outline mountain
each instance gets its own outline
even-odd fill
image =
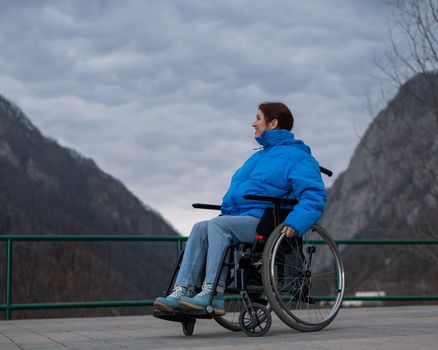
[[[343,239],[354,238],[398,238],[403,239],[438,238],[438,94],[438,74],[423,74],[412,78],[401,87],[396,95],[372,122],[357,147],[346,171],[338,177],[328,192],[328,203],[322,223],[335,238]],[[350,293],[361,290],[382,290],[390,294],[436,294],[438,287],[438,247],[426,246],[381,246],[373,247],[362,245],[346,247],[342,245],[344,260],[347,270],[347,285]]]
[[[151,235],[179,235],[156,211],[146,206],[119,181],[104,172],[91,160],[45,136],[33,125],[20,109],[0,95],[0,234],[128,234]],[[14,246],[13,303],[52,301],[142,299],[151,298],[162,291],[167,283],[166,278],[171,272],[176,260],[176,242],[111,242],[16,242]],[[4,249],[0,249],[0,261],[4,261]],[[4,280],[4,269],[0,269],[0,280]],[[43,312],[33,312],[39,316],[48,314]],[[57,311],[50,311],[52,317]]]

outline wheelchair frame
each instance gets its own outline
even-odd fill
[[[222,326],[233,331],[243,331],[250,336],[262,336],[269,330],[272,322],[271,311],[274,311],[281,320],[290,327],[299,331],[314,331],[322,329],[333,321],[341,306],[345,288],[345,274],[339,252],[336,245],[325,230],[320,225],[314,225],[306,235],[306,241],[299,237],[287,238],[281,232],[282,226],[280,216],[281,205],[296,205],[296,200],[248,194],[243,197],[249,200],[269,201],[273,204],[273,218],[275,229],[266,236],[257,236],[255,242],[238,242],[229,244],[223,253],[220,266],[214,281],[213,289],[215,291],[223,269],[228,268],[225,292],[225,298],[231,294],[230,308],[225,316],[215,316],[212,304],[215,293],[211,294],[207,307],[202,310],[178,311],[171,313],[155,310],[154,316],[165,320],[181,322],[184,335],[192,335],[197,319],[214,319]],[[184,250],[180,256],[165,294],[170,295],[184,254]],[[220,205],[194,203],[193,208],[220,210]],[[315,289],[323,292],[329,290],[333,295],[314,296]],[[314,270],[315,261],[321,255],[322,266]],[[234,315],[239,312],[238,321],[228,319],[227,314]],[[321,167],[321,171],[331,176],[331,172]],[[254,284],[253,276],[259,280]],[[309,305],[316,305],[315,310]],[[287,265],[288,260],[292,261]]]

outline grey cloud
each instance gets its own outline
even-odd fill
[[[364,93],[376,84],[370,76],[372,54],[384,48],[382,33],[386,25],[383,5],[378,1],[338,1],[332,2],[273,1],[221,1],[217,2],[183,1],[150,2],[140,1],[52,1],[22,2],[2,8],[0,15],[0,45],[9,49],[0,51],[0,92],[18,103],[44,133],[94,159],[106,171],[119,178],[146,202],[160,211],[184,232],[188,231],[186,200],[220,199],[232,173],[256,147],[251,126],[258,103],[267,100],[282,100],[291,106],[296,118],[296,135],[310,144],[320,161],[337,172],[344,169],[355,146],[368,121],[363,106]],[[206,214],[193,214],[193,220]]]

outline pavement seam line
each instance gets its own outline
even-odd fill
[[[20,349],[24,350],[26,350],[22,347],[10,337],[4,334],[0,334],[7,339],[16,346]]]

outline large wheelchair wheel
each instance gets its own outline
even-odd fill
[[[345,286],[345,277],[344,270],[338,249],[328,234],[322,227],[315,225],[305,234],[304,238],[287,238],[281,231],[284,225],[279,225],[272,233],[266,243],[263,254],[262,280],[265,293],[273,310],[281,320],[289,326],[300,331],[316,331],[322,329],[332,322],[341,307]]]

